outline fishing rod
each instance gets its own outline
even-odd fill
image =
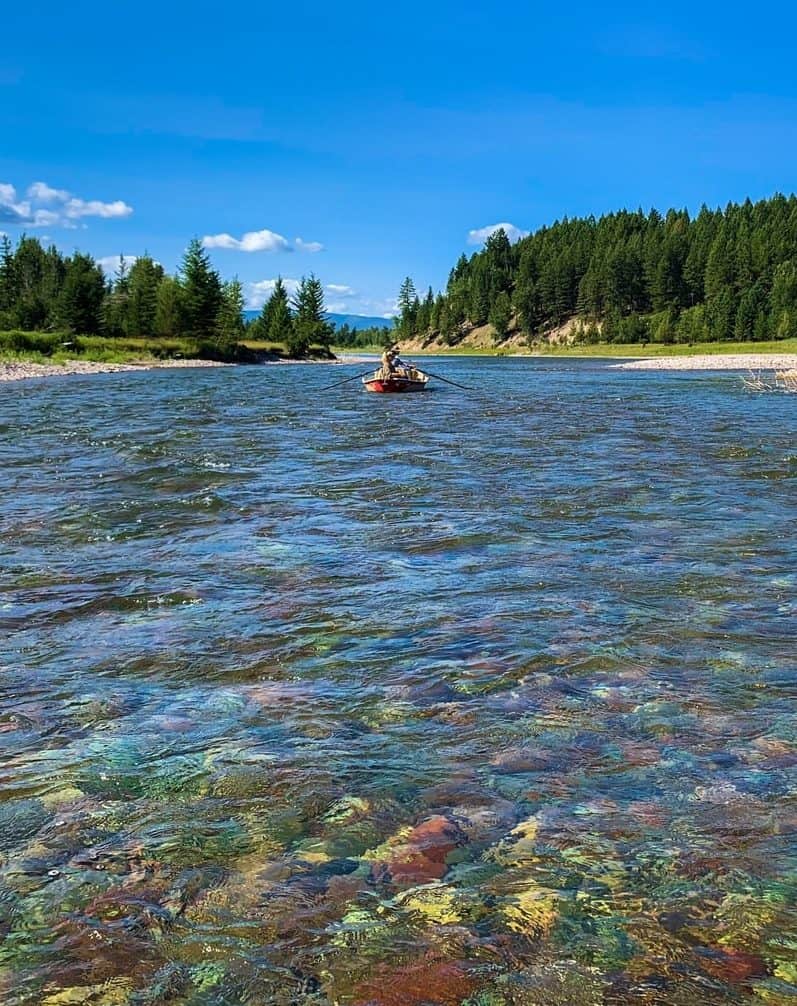
[[[369,371],[366,371],[340,382],[317,389],[320,391],[330,390],[341,386],[356,380],[373,372],[369,369]]]

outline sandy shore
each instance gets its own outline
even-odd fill
[[[118,364],[76,360],[68,361],[62,365],[58,364],[40,364],[28,362],[0,362],[0,382],[55,376],[63,377],[67,376],[171,368],[188,368],[229,366],[229,364],[197,359],[180,359],[138,364]]]
[[[752,354],[726,354],[664,357],[642,359],[612,364],[614,368],[632,370],[739,370],[743,371],[786,370],[797,368],[797,354]]]

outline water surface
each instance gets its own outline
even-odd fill
[[[434,370],[480,389],[467,394],[446,386],[412,397],[365,395],[356,384],[323,394],[316,390],[359,369],[297,366],[137,373],[21,383],[0,388],[0,989],[4,1004],[305,1004],[359,1006],[787,1003],[797,994],[797,710],[795,706],[797,397],[746,393],[737,374],[616,371],[597,361],[469,360],[430,361]]]

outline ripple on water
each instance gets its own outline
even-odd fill
[[[9,1006],[167,1002],[451,1006],[787,1003],[797,996],[797,725],[793,639],[797,630],[793,399],[745,394],[738,377],[611,371],[592,361],[448,360],[452,377],[481,388],[469,396],[441,387],[415,401],[383,399],[347,389],[320,399],[326,368],[294,367],[113,375],[4,391],[4,473],[11,489],[0,500],[5,550],[0,578],[0,990]]]

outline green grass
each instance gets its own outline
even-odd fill
[[[414,351],[407,356],[476,356],[495,357],[519,355],[526,356],[583,357],[627,357],[636,358],[732,354],[736,355],[774,353],[797,353],[797,338],[756,342],[711,342],[690,344],[664,344],[660,343],[628,344],[613,343],[581,344],[570,346],[555,346],[539,344],[527,349],[514,346],[497,346],[486,348],[478,348],[466,346],[454,346]]]
[[[76,359],[98,362],[126,363],[131,362],[151,362],[155,360],[197,356],[200,349],[192,339],[149,339],[107,338],[96,336],[76,336],[60,333],[9,331],[0,333],[0,358],[7,360],[60,363]]]
[[[215,358],[213,347],[204,347],[191,338],[110,338],[98,336],[79,336],[61,333],[25,332],[16,330],[0,332],[0,362],[26,362],[62,364],[71,360],[80,360],[104,363],[153,363],[159,360],[176,359]]]
[[[782,340],[775,340],[759,342],[711,342],[688,344],[666,344],[656,343],[634,344],[615,344],[605,343],[590,345],[579,345],[568,347],[540,347],[532,351],[541,355],[587,357],[656,357],[734,354],[735,355],[771,353],[797,353],[797,338]]]

